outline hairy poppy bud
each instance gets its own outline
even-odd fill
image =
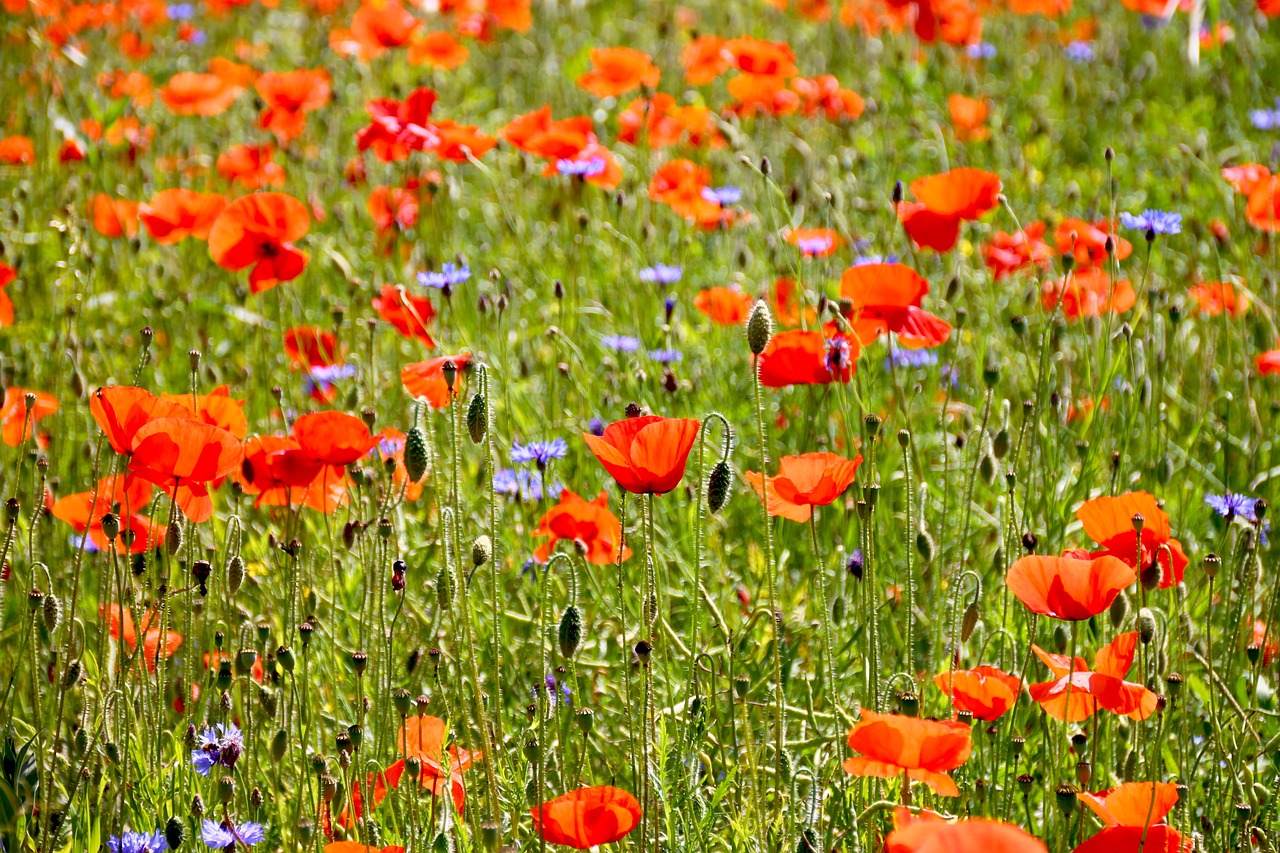
[[[773,335],[773,321],[770,309],[764,300],[757,300],[749,314],[747,322],[747,339],[750,350],[755,355],[759,356],[767,347]]]
[[[973,603],[968,606],[964,612],[962,619],[961,638],[961,642],[967,642],[976,627],[980,617],[980,611],[977,604]]]
[[[477,567],[484,565],[492,558],[492,541],[488,535],[483,534],[476,537],[473,541],[471,552],[473,564]]]
[[[287,751],[288,741],[288,735],[286,731],[282,729],[277,731],[273,737],[270,747],[270,752],[274,761],[279,762],[283,759]]]
[[[487,401],[483,393],[477,392],[473,396],[469,404],[466,416],[466,423],[469,434],[474,444],[479,444],[484,441],[487,433],[488,419]]]
[[[61,624],[63,612],[61,601],[56,595],[51,594],[46,596],[43,601],[43,620],[47,631],[51,633]]]
[[[1109,608],[1109,617],[1113,627],[1118,629],[1125,619],[1129,610],[1129,602],[1127,597],[1122,590],[1115,598]]]
[[[931,562],[933,557],[935,548],[933,539],[925,528],[921,527],[917,532],[915,542],[917,551],[923,561],[927,564]]]
[[[237,554],[228,559],[226,570],[228,592],[234,595],[240,588],[243,582],[245,575],[245,562],[241,556]]]
[[[404,451],[404,463],[408,480],[412,483],[418,483],[425,474],[428,466],[429,456],[425,433],[421,426],[415,425],[406,435]]]
[[[904,187],[902,181],[900,180],[894,182],[891,194],[892,203],[896,205],[901,203],[904,198]]]
[[[720,461],[713,466],[708,479],[707,492],[708,509],[712,514],[716,514],[724,507],[727,502],[732,481],[731,470],[726,462]]]
[[[438,573],[436,580],[436,589],[439,606],[443,609],[447,609],[452,603],[454,592],[454,580],[452,574],[447,567],[442,567]]]
[[[576,605],[570,604],[565,609],[560,622],[558,634],[560,651],[565,658],[571,659],[578,649],[581,641],[583,627],[581,614]]]
[[[175,815],[167,821],[164,832],[165,840],[171,850],[179,850],[186,840],[187,831],[185,823]]]
[[[1144,644],[1149,644],[1155,638],[1157,631],[1157,621],[1153,611],[1145,607],[1140,609],[1138,616],[1138,625],[1140,641]]]
[[[184,541],[184,528],[180,521],[175,518],[168,523],[166,534],[166,539],[167,553],[171,556],[175,556],[182,548]]]

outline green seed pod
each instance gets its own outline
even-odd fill
[[[589,708],[580,708],[575,714],[575,721],[584,737],[588,736],[592,731],[594,724],[594,711]]]
[[[43,619],[46,630],[52,634],[62,622],[63,608],[60,600],[56,595],[51,594],[44,596],[43,605]]]
[[[993,483],[996,475],[996,458],[990,453],[984,453],[979,462],[979,474],[983,482],[989,485]]]
[[[320,776],[319,780],[321,797],[324,802],[331,803],[337,798],[339,781],[332,774],[325,773]]]
[[[1144,645],[1152,642],[1156,635],[1158,626],[1154,613],[1148,608],[1144,608],[1139,609],[1138,620],[1139,638]]]
[[[109,762],[116,763],[120,762],[120,755],[119,744],[109,741],[104,744],[104,753]]]
[[[747,339],[749,347],[752,353],[758,356],[766,349],[773,335],[773,322],[770,310],[765,300],[757,300],[750,312],[747,322]]]
[[[581,614],[576,605],[570,604],[565,609],[559,625],[559,644],[562,655],[568,659],[572,659],[579,647],[582,638],[583,622]]]
[[[428,465],[429,457],[425,434],[420,426],[415,425],[406,435],[404,450],[404,464],[409,481],[415,483],[421,480],[425,475]]]
[[[228,592],[233,595],[238,592],[244,580],[246,568],[244,559],[238,554],[229,558],[226,565],[226,573]]]
[[[173,816],[167,821],[164,832],[166,842],[171,850],[178,850],[185,843],[187,832],[186,824],[177,816]]]
[[[476,392],[469,403],[466,418],[467,430],[474,444],[481,444],[485,439],[487,434],[488,418],[487,400],[482,393]]]
[[[708,480],[707,495],[708,509],[712,514],[716,514],[726,505],[732,481],[731,469],[725,461],[719,461],[712,467]]]
[[[433,843],[432,848],[433,853],[453,853],[454,849],[451,836],[447,833],[441,832],[436,837]]]
[[[184,528],[180,521],[174,519],[168,524],[166,534],[166,543],[168,555],[172,557],[178,554],[184,543]]]
[[[934,553],[934,542],[931,536],[922,525],[917,532],[915,543],[917,551],[925,564],[931,563]]]
[[[1078,803],[1078,790],[1073,784],[1061,784],[1055,790],[1055,800],[1064,817],[1068,818],[1075,814]]]
[[[782,784],[786,785],[790,784],[794,774],[794,760],[790,750],[784,748],[779,755],[778,768]]]
[[[270,753],[274,761],[278,762],[282,761],[287,751],[288,743],[288,736],[286,731],[282,729],[277,731],[273,737],[270,747]]]
[[[980,617],[980,611],[976,602],[969,605],[964,612],[962,619],[961,636],[961,642],[967,642],[976,627]]]
[[[278,697],[275,691],[268,688],[259,686],[259,702],[264,712],[268,718],[274,719],[276,715],[278,706]]]
[[[442,609],[446,609],[451,606],[454,594],[454,580],[452,574],[447,567],[442,567],[439,572],[436,579],[436,588],[439,605]]]
[[[796,853],[818,853],[822,849],[820,841],[815,830],[811,827],[806,827],[801,833],[795,849]]]
[[[235,780],[229,775],[224,775],[217,781],[217,789],[219,801],[224,804],[230,803],[234,797],[235,793]]]
[[[76,751],[79,755],[83,755],[87,751],[89,744],[89,734],[87,728],[81,727],[75,731],[74,743]]]
[[[844,620],[846,608],[846,603],[843,596],[837,596],[832,605],[832,611],[831,615],[833,624],[838,626],[842,624]]]
[[[1129,609],[1129,601],[1124,592],[1120,592],[1113,601],[1109,608],[1109,618],[1113,628],[1118,629],[1123,623],[1127,616]]]
[[[539,805],[539,802],[537,794],[537,786],[532,778],[527,781],[525,793],[527,802],[531,807]]]
[[[287,673],[294,673],[295,663],[295,657],[292,649],[288,646],[280,646],[276,652],[276,658]]]
[[[1134,781],[1137,777],[1138,752],[1135,750],[1129,750],[1125,757],[1123,767],[1124,767],[1123,778],[1124,781]]]
[[[64,687],[69,689],[77,685],[80,679],[82,672],[82,668],[81,661],[75,660],[68,665],[63,681]]]
[[[1002,428],[996,434],[993,440],[992,447],[992,451],[996,459],[1003,459],[1007,454],[1010,448],[1011,442],[1011,437],[1008,429]]]
[[[501,825],[493,821],[485,821],[481,826],[481,836],[484,849],[488,851],[497,851],[500,849],[502,837],[501,832]]]

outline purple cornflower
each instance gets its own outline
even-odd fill
[[[557,704],[557,681],[554,675],[550,673],[545,676],[544,682],[547,692],[550,706],[553,710]],[[566,708],[570,706],[572,691],[570,687],[567,683],[562,683],[560,686]],[[537,687],[530,689],[536,699],[537,695]]]
[[[1091,43],[1086,41],[1073,41],[1064,48],[1064,53],[1069,60],[1076,63],[1087,63],[1093,61],[1095,57],[1095,52]]]
[[[666,364],[680,362],[683,357],[680,351],[672,349],[649,350],[648,355],[651,360],[659,363]]]
[[[170,20],[175,21],[185,21],[193,19],[197,13],[194,5],[190,3],[174,3],[167,6],[167,15]]]
[[[1119,216],[1124,227],[1145,231],[1149,241],[1157,235],[1176,235],[1182,232],[1182,215],[1178,213],[1163,211],[1152,209],[1146,209],[1141,214],[1135,215],[1123,211]]]
[[[356,375],[356,369],[354,365],[344,364],[313,366],[303,380],[304,390],[308,396],[326,396],[332,391],[338,380],[350,378]]]
[[[202,838],[207,847],[213,850],[233,849],[237,843],[247,846],[252,846],[264,840],[265,832],[261,824],[253,822],[245,822],[237,825],[227,819],[220,823],[205,818],[202,823]]]
[[[852,365],[852,352],[849,340],[841,335],[824,341],[825,347],[824,365],[829,373],[839,376]]]
[[[220,766],[232,769],[242,753],[244,745],[242,733],[234,723],[227,723],[208,728],[201,734],[198,748],[191,750],[191,762],[196,772],[203,776],[209,776],[213,767]]]
[[[1204,500],[1216,513],[1230,522],[1235,518],[1239,518],[1250,524],[1257,525],[1259,520],[1257,510],[1258,499],[1245,495],[1227,492],[1222,495],[1206,494]],[[1265,547],[1268,543],[1268,535],[1270,527],[1270,520],[1263,517],[1258,536],[1261,544]]]
[[[599,436],[603,435],[605,428],[603,420],[598,417],[592,417],[588,423],[588,430],[592,435]]]
[[[884,362],[886,373],[895,367],[902,368],[919,368],[932,366],[938,363],[937,354],[928,349],[908,349],[894,347],[890,356],[886,358]]]
[[[444,263],[439,271],[421,271],[417,273],[417,281],[421,286],[439,289],[453,288],[469,280],[471,273],[469,265],[464,263],[459,266],[452,263]]]
[[[993,59],[997,54],[997,50],[994,44],[986,42],[979,42],[981,43],[969,44],[966,48],[966,53],[970,59]]]
[[[1256,129],[1267,131],[1277,130],[1280,129],[1280,98],[1276,98],[1275,109],[1259,109],[1251,110],[1249,114],[1251,122]]]
[[[716,187],[704,187],[699,195],[705,200],[717,204],[722,207],[740,202],[742,197],[742,192],[739,188],[731,186]]]
[[[877,255],[860,254],[855,257],[853,261],[853,266],[863,266],[877,264],[890,264],[897,263],[898,259],[896,255],[889,255],[885,256]]]
[[[169,849],[163,830],[158,830],[148,833],[125,831],[120,835],[111,837],[105,845],[114,853],[160,853]]]
[[[501,468],[494,473],[493,484],[495,493],[511,496],[522,502],[530,503],[540,501],[543,497],[544,493],[542,472],[537,470]],[[557,495],[562,491],[562,485],[558,482],[553,482],[550,494]]]
[[[616,352],[625,353],[630,353],[635,352],[641,348],[641,341],[637,338],[631,336],[619,335],[608,335],[603,338],[601,342],[603,346]]]
[[[664,302],[664,307],[666,322],[670,324],[677,301],[675,296],[667,296]]]
[[[856,579],[861,580],[863,574],[864,564],[863,554],[861,549],[855,549],[848,557],[846,561],[846,569],[849,574],[853,575]]]
[[[811,257],[823,255],[831,251],[834,245],[833,239],[827,235],[813,237],[802,238],[797,241],[797,246],[804,257]]]
[[[513,464],[525,464],[531,462],[535,463],[539,469],[544,469],[551,460],[564,458],[567,453],[568,447],[567,442],[562,438],[557,437],[549,441],[536,441],[525,444],[513,442],[511,452],[511,460]]]
[[[556,164],[557,171],[562,175],[585,178],[594,177],[604,173],[606,169],[606,163],[604,159],[598,156],[588,158],[584,160],[566,159],[559,159]]]
[[[651,267],[641,269],[638,274],[640,280],[647,283],[655,283],[665,285],[670,285],[680,281],[683,271],[681,266],[669,265],[659,263]]]

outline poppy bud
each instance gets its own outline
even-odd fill
[[[270,752],[274,761],[279,762],[283,759],[287,751],[288,741],[288,735],[286,731],[282,729],[277,731],[273,737],[270,747]]]
[[[711,470],[708,480],[707,491],[708,510],[713,514],[717,513],[724,507],[727,502],[732,481],[730,468],[726,462],[720,461],[715,464]]]
[[[993,483],[996,475],[996,463],[994,455],[990,453],[984,453],[979,462],[979,474],[984,483],[989,485]]]
[[[1140,639],[1143,644],[1149,644],[1156,637],[1157,629],[1157,622],[1154,613],[1148,608],[1143,607],[1139,611],[1137,619]]]
[[[193,817],[200,818],[205,814],[205,808],[203,799],[199,793],[193,796],[190,809],[190,813]]]
[[[1112,602],[1109,608],[1109,617],[1113,628],[1118,629],[1125,619],[1128,613],[1129,607],[1128,598],[1122,590]]]
[[[845,616],[846,605],[843,596],[837,596],[833,602],[831,616],[833,624],[838,626],[842,624]]]
[[[469,435],[475,445],[483,442],[486,436],[488,423],[488,413],[486,397],[481,393],[477,391],[470,401],[466,415],[466,422]]]
[[[964,612],[962,619],[961,642],[967,642],[975,629],[980,617],[980,611],[976,602],[969,605]]]
[[[228,592],[233,595],[238,591],[242,584],[245,576],[245,561],[238,553],[229,558],[226,567],[227,582]]]
[[[784,748],[778,756],[778,769],[781,782],[785,785],[789,785],[793,777],[794,769],[794,760],[790,750]]]
[[[175,815],[167,821],[164,832],[165,840],[171,850],[178,850],[186,842],[186,826],[184,822]]]
[[[407,657],[405,664],[406,674],[411,675],[415,672],[421,660],[422,651],[419,647],[412,650]]]
[[[62,618],[63,611],[61,601],[56,595],[50,594],[43,599],[43,620],[47,631],[51,633],[60,625]]]
[[[174,556],[181,550],[184,540],[184,526],[175,518],[168,523],[166,537],[167,552],[170,557]]]
[[[576,605],[571,604],[566,607],[561,620],[558,633],[560,650],[563,656],[568,659],[572,658],[578,649],[581,641],[583,628],[581,614]]]
[[[412,483],[418,483],[425,475],[429,460],[429,454],[424,430],[420,426],[416,425],[409,430],[406,436],[404,450],[404,461],[405,469],[408,479]]]
[[[764,177],[770,177],[772,170],[771,163],[768,157],[762,157],[760,164],[760,171]]]
[[[759,356],[767,347],[773,335],[773,319],[767,303],[762,299],[757,301],[751,310],[747,322],[747,339],[750,350],[754,355]]]
[[[256,786],[251,790],[249,798],[250,806],[255,809],[259,809],[265,804],[265,798],[260,788]]]
[[[894,183],[891,194],[892,203],[896,205],[901,203],[904,198],[904,186],[901,180],[899,180]]]
[[[483,534],[476,537],[473,541],[471,553],[473,564],[477,567],[484,565],[492,558],[492,542],[489,536]]]
[[[915,540],[916,550],[926,564],[931,563],[934,553],[934,542],[931,536],[926,529],[922,526],[917,531]]]
[[[454,592],[454,582],[452,574],[447,567],[442,567],[438,573],[436,580],[436,589],[438,602],[441,609],[447,609],[452,603]]]

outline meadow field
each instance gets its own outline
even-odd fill
[[[1259,0],[2,0],[0,41],[0,851],[364,853],[593,849],[657,853],[1157,853],[1280,850],[1280,580],[1268,509],[1280,476],[1280,2]]]

